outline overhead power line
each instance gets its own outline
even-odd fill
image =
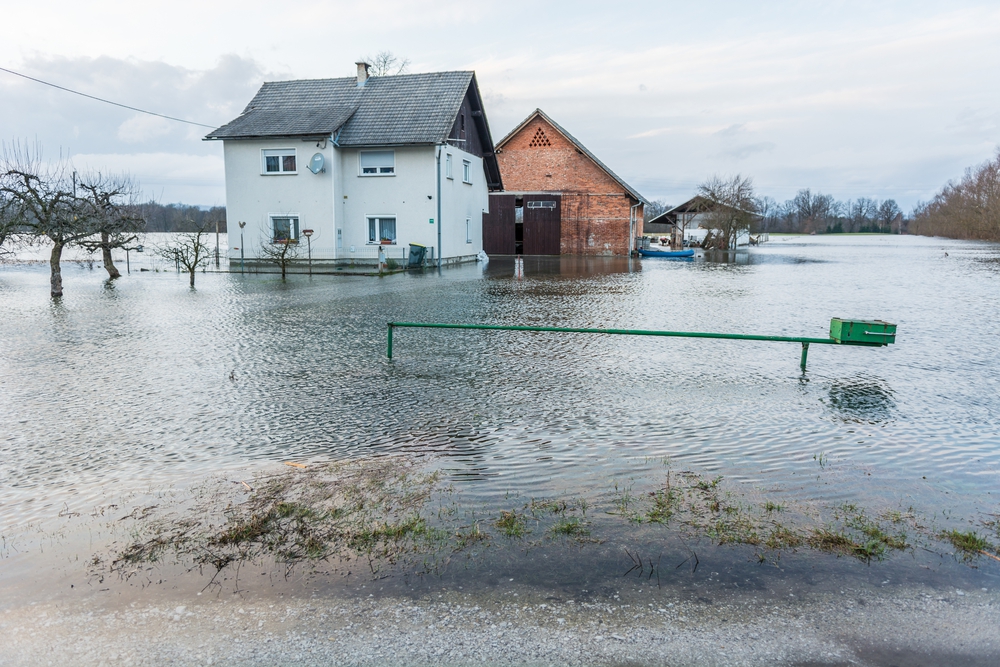
[[[62,86],[45,81],[8,69],[0,67],[0,71],[6,72],[23,78],[67,92],[91,99],[108,104],[137,112],[187,124],[214,129],[215,126],[195,122],[162,114],[130,106],[105,99],[67,88]]]

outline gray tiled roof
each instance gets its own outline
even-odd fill
[[[428,144],[441,142],[449,135],[459,109],[472,81],[473,71],[370,77],[362,88],[354,77],[330,79],[266,82],[238,118],[208,134],[206,139],[226,139],[307,136],[330,136],[340,131],[338,142],[341,146]]]

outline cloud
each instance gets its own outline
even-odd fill
[[[118,128],[117,137],[121,140],[128,143],[141,143],[171,133],[173,121],[148,115],[137,114],[123,122]]]
[[[777,146],[772,142],[760,142],[758,143],[741,145],[723,151],[720,155],[734,158],[738,160],[745,159],[758,153],[773,151]]]

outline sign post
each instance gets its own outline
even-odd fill
[[[311,237],[315,231],[311,229],[306,229],[301,233],[307,238],[308,260],[308,271],[310,276],[312,275],[311,258]]]

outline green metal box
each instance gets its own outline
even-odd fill
[[[895,342],[896,325],[880,320],[867,321],[863,320],[852,320],[837,318],[832,318],[830,326],[830,337],[838,343],[844,344],[887,345]]]

